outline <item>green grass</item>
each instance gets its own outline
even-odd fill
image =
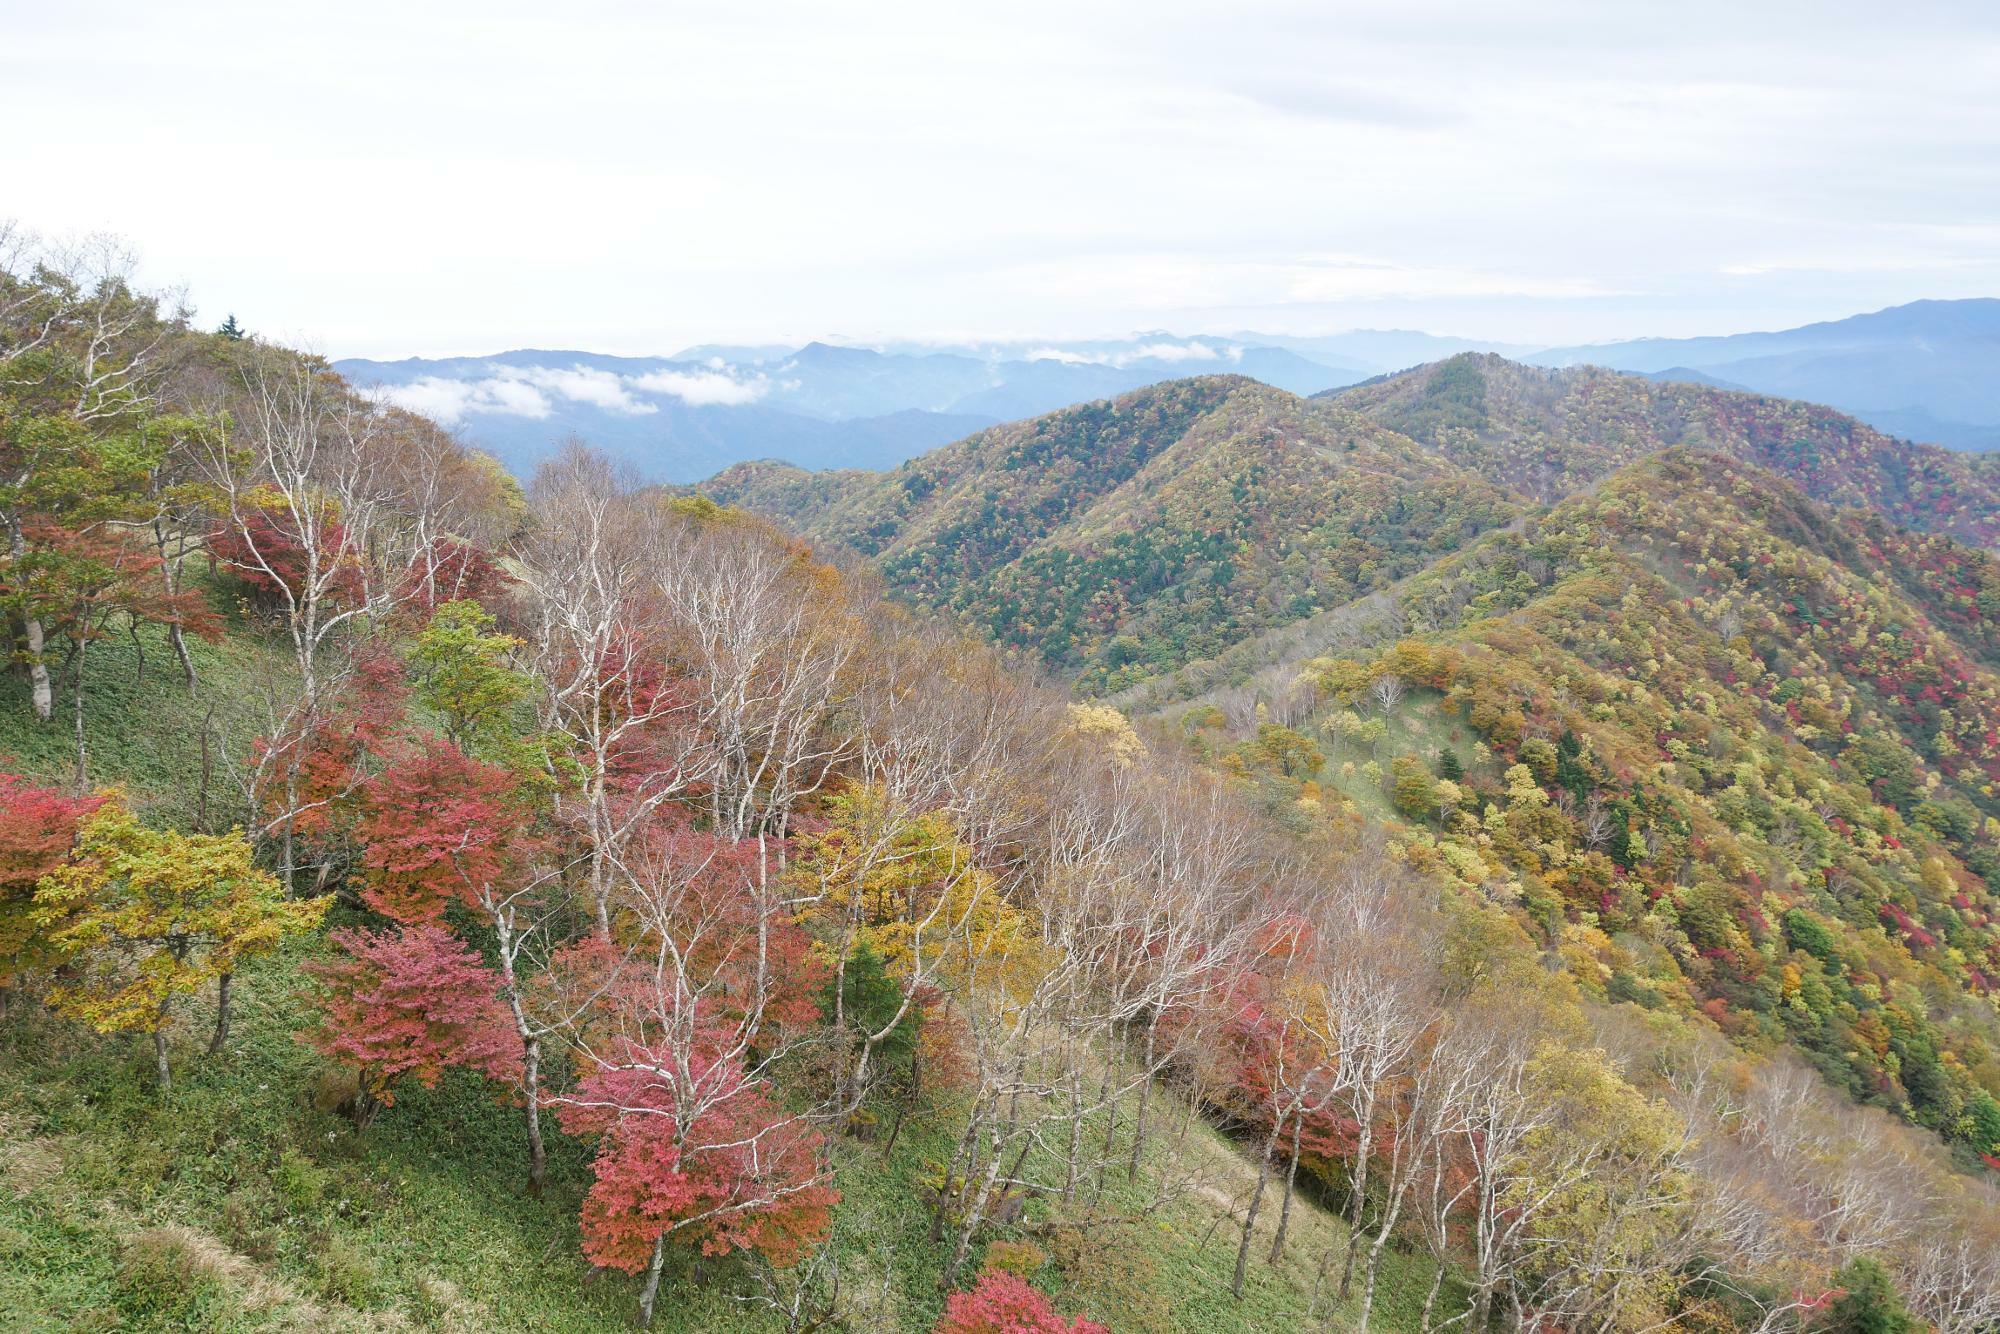
[[[237,1023],[229,1050],[211,1061],[200,1048],[209,1015],[192,1007],[175,1036],[176,1086],[164,1096],[153,1087],[149,1047],[138,1038],[100,1037],[30,1010],[0,1026],[0,1123],[7,1146],[0,1164],[0,1305],[4,1329],[232,1329],[374,1327],[580,1331],[623,1328],[635,1302],[637,1280],[591,1272],[579,1254],[575,1211],[588,1182],[585,1146],[554,1136],[549,1191],[538,1201],[519,1190],[523,1159],[519,1115],[472,1078],[449,1078],[435,1090],[409,1089],[365,1131],[314,1102],[329,1069],[293,1037],[308,1018],[296,993],[297,965],[324,945],[315,939],[250,971],[239,981]],[[1157,1217],[1111,1228],[1100,1245],[1064,1248],[1042,1207],[1003,1236],[1032,1238],[1059,1257],[1036,1279],[1062,1304],[1127,1330],[1252,1331],[1303,1326],[1319,1256],[1345,1242],[1339,1221],[1302,1200],[1281,1265],[1264,1264],[1278,1201],[1268,1192],[1244,1298],[1228,1294],[1238,1232],[1227,1206],[1246,1197],[1251,1167],[1220,1134],[1196,1122],[1189,1151],[1208,1179]],[[938,1282],[950,1244],[930,1242],[921,1184],[931,1165],[950,1154],[949,1119],[906,1131],[892,1158],[857,1140],[834,1146],[842,1274],[867,1328],[927,1330],[943,1308]],[[731,1297],[744,1277],[724,1262],[705,1285],[669,1280],[656,1327],[669,1331],[779,1327]],[[1390,1254],[1377,1327],[1409,1329],[1431,1271],[1423,1257]],[[174,1262],[197,1277],[170,1281],[145,1264],[144,1247],[158,1229],[183,1229],[225,1262],[222,1275],[202,1282],[203,1256]],[[1107,1199],[1130,1201],[1117,1171]]]
[[[191,693],[161,627],[141,626],[136,640],[122,631],[93,643],[86,658],[86,738],[91,786],[120,785],[159,823],[189,824],[198,812],[204,783],[203,733],[209,734],[208,790],[210,825],[222,828],[244,817],[241,792],[231,777],[231,760],[243,761],[254,738],[267,729],[268,701],[294,675],[285,645],[252,634],[240,620],[231,619],[228,634],[215,644],[189,640],[199,680]],[[59,676],[54,720],[44,724],[33,716],[25,673],[0,672],[0,766],[58,786],[72,783],[77,772],[72,692],[65,677]],[[221,590],[211,590],[219,610],[228,602]]]
[[[1305,729],[1320,744],[1327,761],[1316,777],[1323,787],[1340,792],[1373,821],[1393,823],[1408,823],[1391,803],[1387,780],[1391,763],[1398,755],[1416,754],[1435,775],[1437,754],[1447,748],[1455,751],[1468,777],[1490,785],[1500,780],[1500,767],[1491,759],[1480,761],[1481,740],[1459,715],[1439,707],[1440,696],[1431,690],[1411,689],[1392,712],[1385,715],[1370,701],[1357,703],[1353,711],[1365,722],[1381,718],[1387,724],[1383,737],[1372,745],[1358,741],[1343,741],[1331,725],[1339,708],[1324,709]],[[1362,766],[1372,759],[1381,770],[1383,781],[1370,781]]]

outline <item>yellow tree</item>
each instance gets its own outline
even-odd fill
[[[324,913],[326,901],[287,902],[278,879],[253,865],[251,845],[239,831],[213,836],[145,828],[122,801],[113,799],[84,824],[75,858],[42,879],[36,894],[37,915],[48,924],[50,942],[68,964],[64,981],[50,993],[55,1007],[103,1032],[142,1031],[153,1035],[160,1088],[171,1086],[166,1034],[175,1001],[213,980],[218,986],[217,1021],[209,1052],[219,1051],[228,1035],[230,982],[242,959],[274,950],[284,936],[313,927]]]

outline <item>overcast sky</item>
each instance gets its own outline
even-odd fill
[[[1537,343],[1779,327],[1925,297],[2000,296],[2000,4],[1466,0],[1462,3],[1035,3],[711,2],[216,4],[0,2],[0,214],[47,233],[108,230],[130,238],[154,282],[184,284],[205,322],[234,310],[248,327],[343,355],[470,354],[526,345],[659,354],[696,341],[1101,335],[1137,330],[1322,332],[1387,325]]]

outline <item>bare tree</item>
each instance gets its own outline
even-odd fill
[[[531,522],[513,551],[527,592],[526,637],[538,690],[541,729],[560,738],[580,771],[574,796],[558,796],[559,808],[574,808],[583,825],[588,897],[600,937],[609,938],[613,865],[625,840],[664,802],[689,788],[698,777],[687,758],[694,701],[671,679],[665,618],[655,601],[661,566],[686,560],[686,536],[669,531],[660,508],[636,497],[606,459],[573,442],[540,469],[530,490]]]
[[[1401,677],[1393,673],[1385,672],[1375,678],[1370,687],[1370,694],[1384,716],[1394,712],[1404,696],[1405,685]]]

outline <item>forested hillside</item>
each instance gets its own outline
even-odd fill
[[[1993,458],[1896,440],[1838,411],[1817,405],[1689,383],[1664,382],[1589,366],[1550,371],[1486,354],[1467,354],[1324,396],[1424,445],[1469,470],[1545,503],[1571,495],[1637,458],[1675,444],[1703,449],[1780,474],[1813,498],[1837,505],[1866,508],[1905,528],[1946,533],[1982,546],[2000,540],[2000,466]]]
[[[950,612],[1002,646],[1026,649],[1057,670],[1096,683],[1212,655],[1249,634],[1353,599],[1414,571],[1515,514],[1507,493],[1339,406],[1310,402],[1239,377],[1201,377],[983,432],[884,474],[808,475],[768,464],[731,469],[701,489],[721,500],[742,502],[873,559],[893,585],[927,606]]]
[[[1544,830],[1508,833],[1539,753],[1500,729],[1466,767],[1468,793],[1505,757],[1506,812],[1488,818],[1497,876],[1463,878],[1343,810],[1308,737],[1268,720],[1247,749],[1177,739],[1009,673],[994,653],[897,606],[744,510],[629,484],[587,447],[568,448],[523,490],[426,420],[359,396],[320,362],[253,339],[201,332],[89,256],[27,249],[0,271],[2,597],[17,666],[0,685],[0,1251],[0,1298],[26,1328],[556,1328],[1035,1330],[1894,1328],[1980,1329],[1994,1317],[1991,1192],[1905,1126],[1852,1119],[1802,1073],[1679,1006],[1672,969],[1649,959],[1623,991],[1582,965],[1611,949],[1565,929],[1568,880],[1504,858]],[[1971,1150],[1991,1066],[1984,1019],[1927,994],[1985,965],[1987,895],[1961,876],[1989,839],[1916,769],[1906,815],[1833,785],[1871,830],[1827,904],[1798,892],[1801,1005],[1888,1053],[1850,1067]],[[1449,571],[1490,569],[1531,530],[1492,532],[1499,494],[1334,407],[1300,407],[1236,380],[1206,380],[1069,422],[1103,451],[1029,427],[966,446],[1071,480],[1031,491],[1052,514],[1092,491],[1133,508],[1200,496],[1220,522],[1227,484],[1275,453],[1289,470],[1254,495],[1297,495],[1343,533],[1348,505],[1436,495]],[[1677,905],[1670,797],[1627,798],[1632,757],[1595,731],[1591,749],[1554,744],[1625,815],[1623,858],[1567,864]],[[1984,762],[1971,686],[1934,749],[1941,784]],[[1967,621],[1958,554],[1934,549],[1908,587]],[[1361,660],[1310,669],[1328,695],[1388,678]],[[940,531],[984,503],[941,468]],[[1748,953],[1681,974],[1687,990],[1751,973]],[[1379,558],[1418,570],[1422,542],[1382,527]],[[1731,899],[1673,918],[1728,933]],[[1862,925],[1878,894],[1900,935]]]
[[[1283,537],[1233,554],[1232,571],[1262,571],[1273,614],[1229,621],[1240,642],[1203,662],[1142,603],[1119,623],[1115,665],[1025,641],[1087,688],[1106,689],[1239,783],[1270,819],[1315,838],[1384,830],[1387,856],[1463,902],[1494,906],[1582,996],[1679,1050],[1725,1041],[1844,1129],[1827,1158],[1779,1138],[1753,1147],[1730,1117],[1708,1131],[1706,1170],[1773,1207],[1756,1230],[1828,1270],[1856,1251],[1845,1208],[1865,1193],[1882,1212],[1868,1230],[1883,1244],[1945,1199],[1966,1235],[1990,1237],[2000,1150],[2000,928],[1988,877],[2000,869],[2000,689],[1993,644],[1995,507],[1978,462],[1890,440],[1826,409],[1591,371],[1546,372],[1470,355],[1342,393],[1336,402],[1389,429],[1365,446],[1476,485],[1511,487],[1478,534],[1449,528],[1423,567],[1348,602],[1280,598]],[[997,496],[1022,496],[990,432],[883,476],[726,475],[740,498],[872,554],[891,585],[930,605],[964,610],[1023,565],[1040,529],[1002,522]],[[1175,476],[1200,473],[1199,447],[1241,460],[1287,454],[1287,432],[1197,434],[1174,422]],[[1297,534],[1320,516],[1304,487],[1260,496],[1250,534]],[[950,501],[880,506],[910,476],[951,478],[947,496],[980,502],[982,523],[934,524]],[[1119,579],[1085,560],[1056,588],[1074,605],[1121,598]],[[1081,546],[1101,525],[1067,516],[1115,487],[1051,487],[1067,508],[1050,532]],[[1075,419],[1067,413],[1012,429],[1028,441]],[[1403,509],[1402,543],[1421,545],[1421,518]],[[1840,1106],[1879,1106],[1888,1117],[1856,1120]],[[1849,1174],[1865,1160],[1887,1165],[1866,1183]],[[1931,1260],[1901,1252],[1904,1280]]]

